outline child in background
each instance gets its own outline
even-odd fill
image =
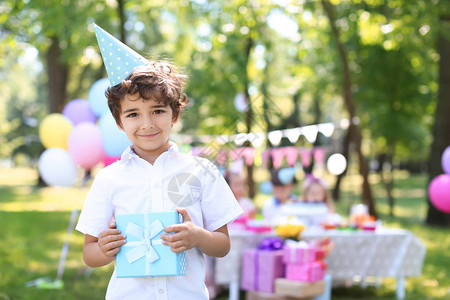
[[[265,220],[266,220],[270,223],[275,223],[277,218],[282,216],[281,212],[284,205],[298,202],[298,198],[292,194],[292,191],[296,182],[295,176],[286,181],[285,179],[283,183],[280,179],[279,175],[280,169],[271,169],[271,181],[273,188],[273,197],[267,200],[264,204],[262,210],[262,214]]]
[[[304,182],[303,187],[302,201],[306,203],[320,203],[324,204],[327,208],[329,214],[335,214],[335,209],[331,195],[328,189],[327,185],[324,180],[315,177],[311,175],[307,175],[307,176]]]
[[[244,214],[239,218],[253,219],[256,215],[257,209],[253,202],[247,197],[246,198],[247,190],[246,179],[245,175],[241,172],[238,173],[229,171],[225,175],[225,179],[229,185],[234,195],[238,201],[242,209],[244,210]]]

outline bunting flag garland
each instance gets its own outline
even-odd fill
[[[326,151],[324,147],[305,148],[301,147],[287,146],[289,147],[283,147],[271,148],[261,152],[257,149],[250,147],[241,147],[233,149],[221,149],[217,152],[211,151],[205,147],[192,147],[191,150],[192,155],[197,156],[204,156],[214,160],[219,165],[225,165],[228,160],[231,164],[241,159],[248,166],[260,162],[264,165],[268,164],[270,158],[272,158],[272,163],[275,168],[279,168],[285,165],[292,167],[296,165],[296,164],[300,157],[301,164],[305,167],[310,166],[313,156],[315,162],[319,165],[324,166]]]
[[[267,133],[247,133],[212,135],[198,135],[194,136],[185,134],[177,134],[175,133],[171,135],[172,138],[180,143],[191,143],[195,141],[207,144],[213,142],[222,145],[232,142],[239,147],[248,141],[256,148],[258,148],[262,146],[266,138],[268,139],[273,146],[278,146],[283,138],[287,138],[292,144],[295,144],[301,136],[304,136],[309,143],[313,143],[316,141],[318,133],[322,133],[326,137],[330,137],[337,128],[346,130],[350,121],[347,119],[343,119],[335,123],[330,122],[310,125],[288,129],[271,131]]]

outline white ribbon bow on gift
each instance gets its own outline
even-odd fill
[[[139,241],[128,242],[123,246],[135,247],[131,250],[126,253],[127,260],[130,264],[144,256],[146,257],[145,268],[145,274],[150,276],[150,264],[158,260],[159,256],[158,254],[152,245],[162,245],[162,239],[154,239],[164,228],[163,224],[158,219],[151,223],[153,224],[149,224],[148,215],[144,215],[145,223],[145,229],[133,223],[129,223],[125,231],[127,235],[133,236],[139,239]]]

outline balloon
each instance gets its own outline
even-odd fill
[[[104,156],[103,161],[105,167],[121,159],[121,157],[119,156],[113,156],[115,157],[109,156]]]
[[[122,153],[131,143],[125,133],[119,129],[112,115],[109,110],[103,114],[99,121],[99,128],[101,133],[102,139],[103,149],[107,156],[120,156]]]
[[[234,103],[235,107],[237,111],[242,112],[244,112],[248,110],[248,105],[244,93],[239,93],[235,96]]]
[[[96,117],[92,110],[88,101],[83,99],[74,99],[67,103],[63,110],[62,114],[68,118],[74,125],[76,125],[82,122],[87,122],[96,123]]]
[[[283,185],[287,185],[292,183],[296,173],[295,168],[283,168],[278,171],[278,177],[280,181]]]
[[[338,175],[342,174],[345,170],[347,166],[347,162],[345,158],[342,154],[336,153],[332,155],[331,155],[327,161],[327,168],[330,173],[334,175]]]
[[[450,174],[450,146],[448,146],[443,153],[441,160],[443,169],[446,174]]]
[[[91,109],[96,116],[102,116],[105,112],[109,110],[108,108],[107,101],[105,94],[106,89],[110,86],[109,80],[106,77],[95,82],[91,87],[88,94],[88,99]]]
[[[88,122],[83,122],[74,127],[70,135],[68,144],[69,148],[69,152],[75,162],[81,166],[86,169],[90,169],[102,160],[104,156],[103,148],[102,143],[102,137],[100,131],[96,125],[92,123]]]
[[[450,174],[442,174],[435,177],[430,183],[428,189],[428,193],[431,203],[439,210],[446,213],[450,213]]]
[[[265,181],[261,183],[260,188],[261,192],[264,194],[271,194],[272,192],[272,183],[269,181]]]
[[[42,121],[39,128],[39,135],[42,143],[45,148],[57,148],[68,149],[68,138],[73,126],[70,120],[61,114],[57,113],[52,113],[54,114],[47,115]]]
[[[39,159],[39,171],[42,178],[48,185],[55,186],[73,186],[77,178],[77,171],[76,166],[70,155],[66,150],[59,148],[51,148],[45,150],[41,155]]]

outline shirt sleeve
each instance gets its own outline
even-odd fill
[[[114,213],[114,211],[108,187],[108,180],[103,168],[96,176],[84,203],[76,228],[79,231],[84,234],[88,234],[95,237],[98,237],[99,233],[108,228],[108,223],[111,219]]]
[[[242,209],[222,175],[216,167],[215,165],[208,161],[208,172],[205,172],[205,177],[202,183],[202,200],[201,204],[205,230],[214,231],[238,218],[243,213]]]

